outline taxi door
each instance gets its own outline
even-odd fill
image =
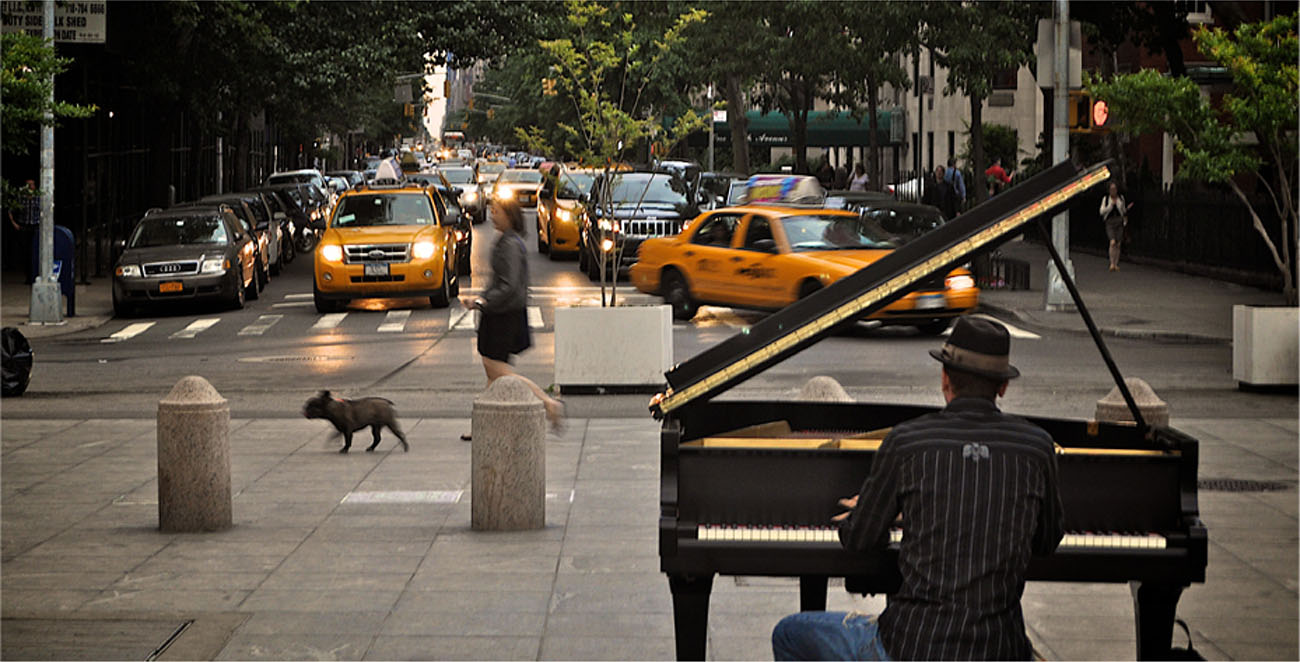
[[[682,252],[682,262],[694,298],[705,301],[726,303],[721,294],[726,290],[727,268],[736,250],[732,248],[736,229],[740,224],[744,214],[733,212],[713,213],[700,222]]]
[[[727,263],[727,288],[726,299],[739,305],[762,308],[778,308],[786,305],[786,287],[782,280],[780,266],[782,259],[773,226],[775,222],[771,217],[761,214],[752,214],[740,228],[741,240]]]

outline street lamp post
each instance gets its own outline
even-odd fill
[[[1056,0],[1054,39],[1055,44],[1053,82],[1054,86],[1053,105],[1053,165],[1069,159],[1068,102],[1070,75],[1069,41],[1070,31],[1068,0]],[[1047,265],[1047,281],[1044,293],[1046,311],[1072,312],[1075,307],[1055,262],[1050,260]],[[1074,273],[1069,256],[1069,211],[1064,211],[1053,218],[1051,240],[1069,275],[1073,277]]]
[[[39,256],[38,269],[31,290],[29,313],[29,322],[39,324],[60,324],[64,321],[61,314],[61,296],[59,284],[53,273],[54,205],[54,125],[53,112],[54,96],[53,73],[50,73],[49,95],[41,129],[41,150],[40,154],[41,170],[41,215],[38,233]],[[53,44],[54,0],[44,0],[43,37],[48,44]]]

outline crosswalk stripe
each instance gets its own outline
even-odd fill
[[[302,307],[309,307],[314,305],[314,303],[310,301],[300,302],[287,302],[275,303],[271,305],[271,308],[279,308]]]
[[[133,323],[106,338],[100,340],[104,343],[113,343],[122,341],[136,336],[143,333],[156,324],[156,322],[140,322],[138,323]]]
[[[475,330],[477,326],[478,311],[467,311],[463,309],[451,311],[451,317],[453,320],[452,330]]]
[[[402,332],[411,314],[411,310],[407,309],[404,310],[391,310],[387,312],[384,322],[377,328],[378,332]]]
[[[314,294],[310,293],[290,293],[283,295],[285,299],[293,300],[298,299],[313,299]]]
[[[220,322],[220,318],[206,318],[193,321],[185,328],[172,334],[171,338],[194,338],[200,333]]]
[[[540,308],[535,306],[531,306],[527,308],[527,317],[530,328],[543,328],[544,326],[543,320]]]
[[[327,330],[337,327],[348,314],[344,312],[342,313],[333,313],[322,315],[320,319],[312,326],[312,330]]]
[[[267,314],[265,315],[259,315],[258,320],[240,330],[238,335],[243,336],[259,336],[263,334],[282,319],[284,315],[274,314]]]

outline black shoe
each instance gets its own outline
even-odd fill
[[[461,434],[460,436],[460,440],[463,441],[468,442],[472,441],[472,437],[471,434],[467,433],[465,434]]]

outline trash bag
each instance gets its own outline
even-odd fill
[[[13,327],[4,327],[0,332],[0,381],[0,396],[18,396],[23,394],[29,385],[33,360],[33,353],[30,343],[20,331]]]

